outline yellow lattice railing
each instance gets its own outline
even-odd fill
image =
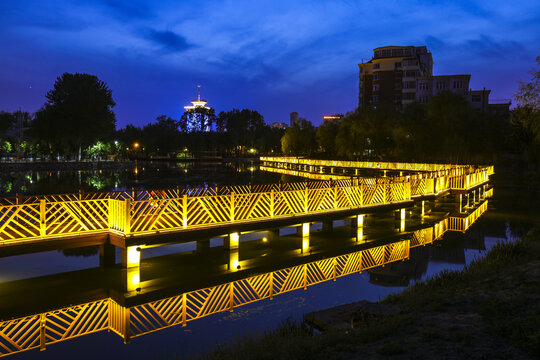
[[[330,280],[379,266],[409,258],[410,248],[431,243],[441,238],[446,231],[466,231],[487,209],[488,203],[486,199],[478,208],[466,217],[449,217],[428,228],[415,231],[410,239],[388,244],[257,275],[207,288],[202,289],[128,308],[123,307],[111,299],[105,299],[48,312],[0,322],[0,357],[36,348],[44,349],[47,345],[104,330],[110,330],[123,337],[125,341],[149,333],[172,326],[183,325],[190,321],[220,312],[230,310],[254,302]],[[122,213],[124,208],[118,208]],[[124,204],[125,200],[117,203]]]
[[[366,162],[358,161],[323,160],[289,157],[261,157],[260,160],[264,162],[280,164],[291,164],[321,167],[331,167],[365,169],[378,169],[385,170],[408,171],[435,171],[459,168],[461,165],[439,164],[415,163],[381,162],[371,161]]]

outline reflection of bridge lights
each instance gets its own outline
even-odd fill
[[[303,252],[309,249],[309,238],[304,238],[302,241],[302,252]]]
[[[137,271],[137,273],[132,274],[130,281],[131,285],[136,286],[138,286],[140,283],[140,275]]]

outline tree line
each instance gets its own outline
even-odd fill
[[[424,104],[412,103],[400,112],[394,106],[381,104],[375,107],[359,108],[339,119],[327,120],[317,127],[304,118],[286,130],[269,127],[260,113],[250,109],[223,111],[216,115],[213,109],[204,108],[186,111],[178,121],[163,114],[144,126],[128,125],[117,131],[112,92],[105,83],[93,75],[65,73],[56,80],[53,88],[46,95],[46,102],[34,115],[19,111],[14,113],[0,112],[0,153],[22,156],[47,156],[52,159],[61,156],[65,158],[142,157],[184,157],[194,153],[238,156],[267,154],[305,156],[325,158],[419,162],[484,163],[520,161],[531,167],[540,168],[540,70],[531,70],[531,82],[521,83],[515,98],[517,105],[511,112],[477,111],[463,96],[444,91]],[[202,131],[204,124],[188,132],[188,120],[191,115],[215,123],[215,131]],[[540,67],[540,56],[535,60]]]

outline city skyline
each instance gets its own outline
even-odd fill
[[[297,112],[317,125],[322,122],[322,116],[354,110],[358,101],[358,63],[371,59],[373,48],[390,45],[426,45],[434,56],[434,73],[471,74],[471,87],[492,89],[491,99],[511,98],[520,81],[529,81],[540,41],[540,5],[532,1],[502,2],[446,2],[432,5],[392,2],[382,4],[337,2],[259,2],[255,4],[244,1],[192,3],[163,2],[157,5],[147,1],[117,2],[104,0],[86,2],[76,5],[55,1],[43,4],[9,1],[0,4],[0,13],[4,14],[0,32],[4,42],[0,64],[3,70],[0,74],[0,110],[13,111],[19,108],[33,113],[45,102],[44,95],[64,72],[83,72],[96,75],[112,89],[116,104],[117,128],[131,123],[142,126],[163,114],[179,120],[186,104],[195,96],[197,83],[202,85],[202,95],[217,112],[238,108],[249,108],[261,112],[267,123],[288,121],[290,112]]]

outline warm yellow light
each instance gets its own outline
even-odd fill
[[[135,142],[134,144],[133,142],[133,147],[136,148],[137,148],[141,145],[137,142]]]
[[[262,241],[265,242],[269,241],[268,240],[267,237],[263,237]]]
[[[303,223],[302,226],[302,236],[305,237],[309,236],[310,228],[310,224],[308,223]]]
[[[363,239],[363,228],[359,227],[357,230],[357,241],[362,241]]]
[[[140,275],[137,271],[137,273],[132,274],[130,281],[131,285],[139,287],[138,286],[140,283]]]
[[[236,248],[238,248],[239,244],[239,233],[231,233],[229,236],[229,241],[230,241],[229,245],[231,249]]]
[[[303,238],[302,243],[302,252],[304,252],[308,250],[309,248],[309,238]]]
[[[357,222],[358,228],[359,228],[363,227],[364,219],[364,215],[358,215],[357,218]]]
[[[140,262],[141,252],[140,253],[140,248],[136,246],[131,246],[127,248],[127,267],[130,267],[139,266]]]

